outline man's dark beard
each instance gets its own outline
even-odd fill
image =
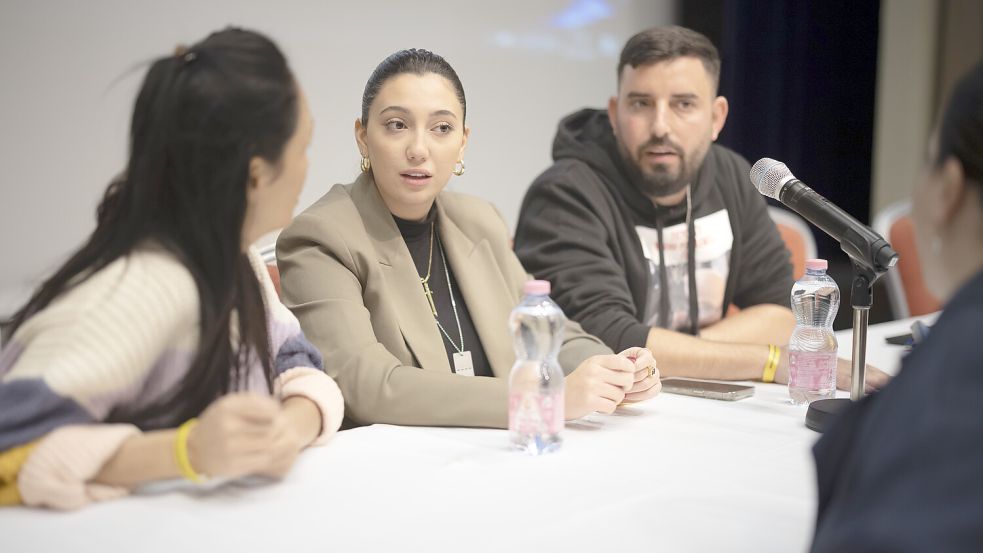
[[[645,195],[650,198],[659,198],[673,195],[683,190],[693,180],[681,147],[667,140],[661,139],[652,139],[639,147],[637,158],[633,158],[619,140],[618,148],[630,177],[635,186]],[[664,166],[656,166],[654,172],[650,174],[643,172],[638,160],[644,157],[643,152],[647,149],[660,146],[668,146],[679,156],[680,164],[679,174],[673,177]]]

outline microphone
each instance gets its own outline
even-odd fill
[[[840,243],[842,249],[854,262],[878,275],[886,272],[897,264],[898,255],[886,240],[868,227],[864,225],[796,178],[784,163],[768,158],[762,158],[756,162],[750,171],[750,179],[752,183],[762,195],[776,199],[821,229]]]

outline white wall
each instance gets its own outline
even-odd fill
[[[983,4],[977,0],[890,0],[881,3],[874,145],[874,161],[872,195],[872,217],[894,202],[910,199],[914,183],[922,169],[929,136],[954,86],[983,56]]]
[[[494,2],[394,1],[363,0],[358,2],[282,0],[278,2],[219,0],[212,1],[172,0],[165,2],[110,0],[0,0],[0,316],[14,311],[44,274],[56,268],[93,228],[95,207],[106,184],[125,164],[127,125],[135,93],[150,59],[171,52],[176,44],[195,42],[210,31],[232,24],[264,31],[281,45],[309,96],[317,126],[311,152],[311,169],[298,209],[306,207],[337,182],[350,182],[357,172],[358,156],[351,133],[364,83],[376,64],[395,50],[411,47],[429,48],[446,57],[458,71],[468,96],[468,117],[472,132],[466,159],[468,172],[451,186],[492,200],[514,226],[522,195],[533,178],[547,166],[555,125],[562,115],[584,106],[602,107],[614,89],[616,58],[625,40],[640,29],[673,21],[672,0],[502,0]]]
[[[934,119],[937,67],[938,3],[921,0],[889,0],[881,3],[873,158],[871,216],[875,216],[891,203],[910,198],[915,178],[919,175],[924,162],[927,139]]]

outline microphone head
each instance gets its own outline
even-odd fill
[[[749,174],[751,182],[762,195],[778,200],[780,200],[779,193],[785,183],[795,178],[784,163],[770,158],[762,158],[755,163],[751,169]]]

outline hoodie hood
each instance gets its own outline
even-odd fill
[[[573,158],[586,163],[600,173],[611,176],[622,173],[623,169],[611,125],[606,111],[586,108],[571,114],[560,120],[553,144],[553,155],[554,161]]]

